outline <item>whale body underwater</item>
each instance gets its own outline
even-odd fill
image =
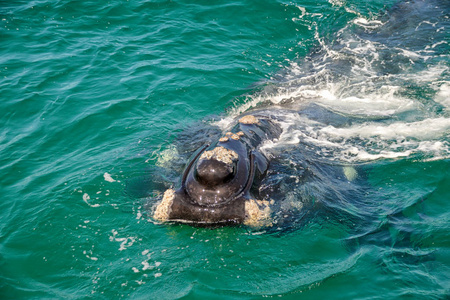
[[[334,192],[339,189],[336,185],[350,191],[355,188],[345,186],[356,177],[356,170],[352,167],[333,166],[321,163],[314,154],[309,158],[306,148],[303,152],[297,145],[294,155],[305,154],[304,165],[297,170],[278,169],[270,165],[276,163],[279,154],[268,153],[262,149],[263,145],[276,143],[283,132],[284,116],[291,114],[307,116],[311,119],[322,118],[343,122],[341,117],[315,105],[311,105],[306,109],[299,111],[279,109],[253,110],[237,117],[228,130],[217,136],[214,142],[199,147],[186,164],[180,179],[178,188],[170,188],[165,191],[163,197],[151,207],[152,218],[158,222],[186,223],[191,225],[213,227],[220,226],[243,225],[256,228],[280,228],[284,222],[291,224],[303,217],[316,199],[335,198]],[[324,187],[313,195],[307,190],[316,190],[317,182]],[[300,186],[306,190],[301,192],[295,186]],[[296,182],[289,182],[294,178]]]

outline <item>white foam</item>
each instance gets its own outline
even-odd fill
[[[430,83],[440,82],[442,80],[444,73],[450,71],[450,67],[446,66],[447,65],[437,64],[439,65],[430,66],[426,69],[419,72],[410,73],[402,75],[404,79],[411,80],[415,82],[423,84]]]
[[[357,178],[358,175],[356,169],[350,166],[345,166],[344,168],[343,166],[343,170],[345,177],[346,175],[347,180],[352,181]]]
[[[448,44],[448,42],[446,41],[440,41],[434,44],[430,47],[431,46],[427,46],[426,49],[430,49],[429,48],[433,49],[438,46],[444,44]]]
[[[355,157],[355,160],[360,161],[369,161],[381,159],[394,159],[404,157],[408,157],[412,152],[411,150],[400,152],[391,151],[387,151],[383,150],[376,154],[371,154],[364,150],[360,150]]]
[[[345,128],[336,128],[332,126],[328,126],[319,130],[318,136],[322,139],[335,141],[334,148],[341,148],[339,159],[343,160],[362,161],[375,160],[383,158],[394,158],[407,157],[416,153],[421,153],[438,156],[444,158],[450,154],[450,148],[448,144],[440,141],[448,136],[450,129],[450,119],[442,117],[413,122],[398,122],[390,124],[374,123],[363,124]],[[312,141],[317,145],[323,145],[323,142]],[[333,155],[338,156],[338,151]]]
[[[82,197],[84,202],[91,207],[98,207],[101,205],[99,204],[90,204],[88,201],[90,200],[90,196],[86,193],[84,193]]]
[[[120,242],[119,252],[120,251],[122,251],[133,245],[136,240],[136,238],[134,237],[125,237],[121,238],[117,237],[118,233],[118,231],[113,229],[112,231],[111,231],[113,235],[109,237],[110,241],[113,241]]]
[[[86,257],[94,261],[96,261],[99,259],[96,257],[90,255],[92,255],[92,251],[89,251],[84,250],[83,253],[85,256],[86,254]],[[87,253],[89,252],[89,254]]]
[[[355,116],[388,116],[417,108],[420,104],[408,99],[397,97],[394,94],[398,87],[384,87],[389,90],[384,94],[379,93],[364,95],[364,97],[352,96],[339,98],[335,96],[333,97],[326,97],[320,98],[317,102],[325,105],[334,111]],[[321,92],[322,96],[325,93]]]
[[[116,180],[112,178],[110,174],[106,172],[105,172],[103,176],[104,176],[104,180],[110,182],[116,182]]]
[[[348,139],[354,137],[365,138],[378,137],[385,140],[388,139],[409,138],[413,138],[422,140],[427,139],[434,139],[441,138],[446,135],[450,129],[450,119],[442,117],[441,118],[427,119],[421,121],[408,123],[404,122],[398,122],[390,124],[369,123],[346,128],[336,128],[332,126],[328,126],[320,130],[320,132],[332,138],[341,137]]]
[[[428,57],[422,55],[416,52],[400,48],[395,48],[400,51],[399,52],[400,54],[411,59],[415,59],[414,60],[422,58],[423,59],[428,59]]]
[[[157,156],[156,166],[162,167],[166,167],[170,165],[173,160],[178,157],[179,157],[179,153],[174,145],[170,145],[166,150],[160,151],[159,150],[155,151]]]
[[[303,18],[306,14],[306,8],[299,6],[296,7],[301,11],[301,16],[300,14],[299,18]]]
[[[283,81],[277,82],[275,78],[262,92],[247,97],[245,104],[235,106],[226,117],[215,123],[224,130],[230,126],[237,116],[262,104],[274,107],[270,114],[275,114],[278,107],[299,108],[300,113],[283,111],[284,115],[278,116],[284,131],[278,140],[267,142],[261,148],[264,152],[270,154],[270,150],[280,146],[304,143],[316,146],[319,154],[346,161],[364,161],[385,158],[395,159],[420,153],[422,157],[444,158],[450,156],[450,147],[447,141],[450,133],[450,120],[447,112],[433,114],[433,103],[415,91],[420,89],[435,91],[434,100],[448,110],[450,106],[450,83],[446,80],[450,67],[442,61],[443,54],[437,57],[433,49],[448,42],[439,40],[430,45],[423,45],[422,49],[415,47],[399,46],[391,47],[388,42],[372,41],[354,32],[354,25],[370,29],[384,26],[382,21],[370,19],[356,12],[350,10],[342,0],[328,0],[334,6],[341,7],[355,15],[352,23],[337,32],[334,44],[330,44],[320,33],[317,24],[309,24],[311,30],[315,30],[314,36],[322,51],[309,57],[302,62],[291,62],[283,74]],[[301,109],[309,103],[317,104],[333,112],[349,118],[352,125],[334,124],[325,120],[314,122],[301,115]],[[312,17],[304,8],[298,7],[301,13],[298,20],[305,16]],[[436,25],[425,21],[419,25]]]
[[[438,92],[437,92],[434,100],[439,103],[446,107],[447,109],[450,108],[450,82],[445,82],[445,83],[441,85]]]
[[[151,265],[147,262],[149,261],[143,261],[141,264],[143,265],[142,270],[144,271],[148,269],[153,269],[153,266],[149,266]]]
[[[354,20],[353,19],[353,23],[362,27],[372,29],[376,28],[382,25],[384,23],[378,20],[369,20],[363,17],[359,17]]]
[[[450,132],[450,119],[444,117],[432,118],[414,122],[400,122],[386,123],[373,121],[362,123],[347,127],[336,127],[309,120],[297,113],[285,114],[285,118],[281,124],[283,131],[278,141],[267,141],[260,149],[270,155],[271,149],[304,143],[315,146],[318,150],[318,155],[327,157],[331,159],[349,162],[376,160],[384,158],[392,159],[406,157],[418,153],[444,158],[449,157],[450,153],[450,147],[449,143],[441,141],[446,139]]]

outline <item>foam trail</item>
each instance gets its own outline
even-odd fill
[[[447,135],[450,129],[450,118],[437,118],[435,119],[428,119],[421,121],[408,123],[404,122],[398,122],[387,125],[385,124],[376,124],[372,123],[345,128],[336,128],[332,126],[328,126],[320,130],[321,133],[327,135],[332,139],[341,138],[353,138],[357,137],[366,139],[378,137],[384,140],[395,139],[413,138],[418,140],[439,139]]]
[[[280,122],[284,130],[279,140],[262,146],[266,153],[275,148],[303,143],[316,148],[316,153],[334,160],[355,162],[389,158],[397,158],[420,154],[426,159],[450,157],[449,139],[450,127],[450,79],[449,52],[443,29],[448,22],[444,11],[436,11],[433,5],[412,2],[393,11],[390,16],[395,21],[370,19],[354,11],[354,20],[336,34],[332,43],[323,38],[317,25],[311,25],[310,29],[314,30],[319,49],[303,60],[291,62],[281,74],[274,76],[262,91],[249,96],[247,102],[232,109],[226,117],[215,124],[224,129],[240,114],[252,108],[269,108],[267,112]],[[302,113],[312,105],[330,112],[319,118]],[[395,25],[399,16],[403,18],[411,17],[415,22]],[[416,5],[423,5],[424,14],[417,15]],[[333,6],[346,7],[339,1],[329,1]],[[299,7],[302,13],[299,20],[309,12]],[[277,114],[276,110],[281,108],[282,113]],[[339,122],[343,118],[347,118],[345,123]],[[437,22],[442,22],[443,26],[437,26]]]

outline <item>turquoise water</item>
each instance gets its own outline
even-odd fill
[[[194,299],[198,298],[233,299],[285,298],[290,299],[444,299],[450,296],[450,142],[449,3],[445,1],[253,1],[191,2],[175,1],[38,1],[0,1],[0,93],[1,97],[0,176],[0,295],[2,299],[73,298]],[[148,210],[167,188],[175,185],[188,158],[202,142],[218,137],[241,113],[254,108],[264,108],[276,115],[284,130],[280,139],[263,147],[274,160],[261,190],[268,196],[288,204],[289,215],[281,228],[255,229],[243,227],[208,229],[172,224],[154,223]],[[323,166],[357,171],[355,180],[337,181]],[[295,205],[313,199],[308,214]],[[302,183],[306,163],[312,175]]]

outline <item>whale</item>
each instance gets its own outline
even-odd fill
[[[206,122],[186,128],[178,134],[168,149],[162,152],[156,168],[151,170],[150,188],[153,192],[147,196],[146,209],[150,220],[156,224],[186,224],[191,226],[212,228],[228,226],[238,226],[275,233],[288,232],[309,223],[312,218],[331,215],[341,220],[348,218],[348,210],[335,209],[336,203],[349,203],[345,207],[358,208],[370,188],[366,180],[365,165],[356,165],[338,161],[324,148],[319,136],[309,136],[304,133],[312,134],[317,130],[317,126],[335,126],[335,128],[345,128],[360,121],[335,112],[314,103],[299,106],[293,105],[262,107],[255,108],[219,123]]]
[[[153,218],[160,222],[170,222],[185,223],[209,226],[221,226],[242,224],[252,226],[270,226],[271,218],[271,201],[258,199],[257,186],[267,171],[269,164],[269,159],[260,149],[264,142],[278,139],[282,131],[280,125],[268,115],[252,113],[240,117],[230,131],[226,132],[216,141],[210,145],[206,144],[198,149],[186,166],[178,189],[169,188],[165,191],[161,201],[157,202],[153,209]]]

